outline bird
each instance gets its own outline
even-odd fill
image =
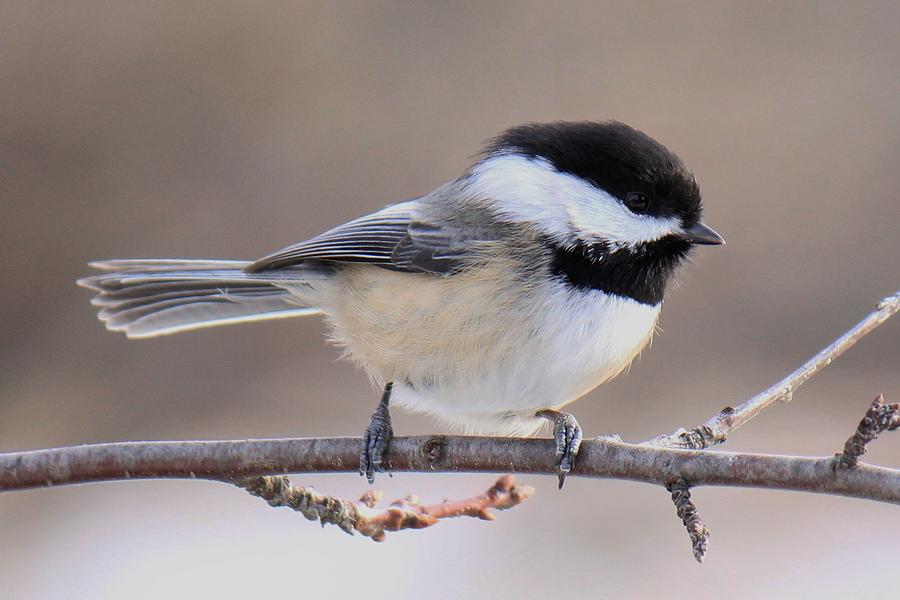
[[[552,423],[559,488],[575,465],[583,433],[574,415],[561,409],[626,369],[653,337],[666,291],[696,245],[722,245],[726,240],[701,220],[701,193],[695,177],[676,154],[648,135],[619,121],[531,122],[513,127],[491,139],[464,174],[413,200],[393,204],[253,261],[209,259],[118,259],[88,263],[97,271],[77,283],[96,292],[93,301],[106,328],[137,339],[228,324],[322,314],[331,339],[384,390],[362,438],[359,470],[372,484],[376,473],[385,471],[392,433],[391,406],[431,415],[441,424],[465,433],[501,436],[528,436]]]

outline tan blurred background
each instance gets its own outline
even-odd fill
[[[692,424],[772,383],[865,314],[876,300],[900,286],[900,5],[896,2],[751,3],[297,2],[42,2],[5,0],[0,8],[0,270],[0,451],[115,440],[360,435],[378,398],[365,377],[324,344],[318,319],[274,322],[136,342],[103,331],[76,280],[89,259],[138,256],[254,258],[367,211],[422,193],[462,172],[485,139],[511,125],[530,120],[617,118],[643,129],[676,150],[694,170],[703,189],[708,221],[729,239],[724,248],[702,249],[663,310],[662,334],[629,374],[573,406],[588,435],[616,432],[633,441]],[[261,595],[383,598],[572,598],[843,597],[895,598],[900,516],[897,507],[813,495],[703,488],[694,495],[713,534],[709,560],[698,566],[665,491],[641,484],[571,479],[561,494],[552,478],[524,477],[539,489],[536,498],[492,523],[457,520],[423,532],[400,532],[381,545],[313,525],[218,483],[132,481],[0,496],[0,596],[13,599],[246,598]],[[900,319],[871,336],[795,396],[734,435],[729,449],[825,455],[837,451],[876,392],[900,400]],[[390,498],[413,490],[431,500],[480,492],[492,477],[401,475],[377,481]],[[367,487],[356,475],[298,477],[324,491],[354,497]],[[900,467],[900,434],[876,442],[868,460]],[[431,420],[395,414],[398,434],[434,432]]]

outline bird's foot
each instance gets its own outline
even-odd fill
[[[552,410],[541,410],[535,415],[553,421],[553,431],[556,448],[556,465],[559,481],[559,489],[562,489],[566,476],[574,466],[583,436],[582,429],[573,415],[569,413]]]
[[[374,472],[384,472],[383,460],[388,450],[393,434],[392,424],[389,409],[389,401],[392,385],[388,384],[385,389],[382,399],[372,416],[363,437],[360,453],[360,465],[359,469],[360,475],[365,475],[370,485],[374,482]]]

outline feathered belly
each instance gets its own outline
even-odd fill
[[[529,285],[514,280],[511,269],[498,265],[446,278],[386,271],[373,267],[361,266],[344,270],[336,278],[321,303],[332,326],[332,337],[380,383],[394,381],[393,403],[413,411],[431,414],[452,427],[473,433],[530,434],[544,423],[533,415],[538,409],[562,407],[609,379],[626,367],[651,337],[660,308],[594,290],[584,290],[549,281]]]

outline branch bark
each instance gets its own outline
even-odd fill
[[[102,481],[130,479],[204,479],[232,483],[247,477],[293,473],[357,473],[360,438],[302,438],[269,440],[161,442],[128,442],[79,446],[0,455],[0,492]],[[620,479],[664,485],[673,477],[679,477],[694,487],[708,485],[745,487],[814,492],[900,504],[900,470],[861,464],[853,469],[833,469],[834,457],[806,457],[675,449],[625,443],[615,438],[597,438],[584,441],[571,476]],[[556,474],[554,441],[546,439],[493,438],[460,436],[395,437],[386,460],[388,471],[430,473],[444,472]]]

